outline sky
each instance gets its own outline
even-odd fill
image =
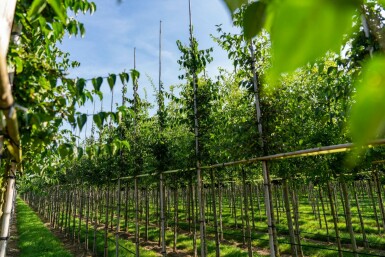
[[[151,85],[150,78],[158,87],[159,54],[159,22],[162,21],[162,81],[166,91],[173,85],[183,82],[178,79],[178,75],[183,74],[176,61],[181,57],[175,41],[179,40],[185,45],[189,44],[189,30],[188,0],[122,0],[119,4],[118,0],[96,0],[97,11],[92,15],[80,15],[76,18],[85,24],[86,33],[84,37],[67,37],[62,41],[61,49],[71,54],[71,59],[81,62],[81,66],[68,72],[70,78],[81,77],[87,79],[99,76],[105,77],[112,73],[118,73],[132,69],[134,65],[134,48],[136,48],[136,69],[140,72],[139,91],[141,97],[147,96],[148,101],[155,104],[154,89]],[[200,49],[214,48],[213,56],[214,61],[207,66],[207,74],[213,78],[218,72],[218,67],[231,70],[231,65],[226,53],[212,40],[210,33],[217,37],[216,25],[222,24],[223,30],[227,32],[238,32],[232,26],[230,14],[226,8],[223,0],[191,0],[194,35],[198,41]],[[103,109],[109,112],[111,99],[110,90],[105,82],[102,87],[104,94]],[[114,103],[121,103],[121,85],[117,84],[114,90]],[[84,113],[93,113],[93,103],[87,103],[80,111]],[[89,118],[86,133],[90,134],[91,119]],[[95,108],[100,111],[101,103],[97,99]],[[132,96],[132,85],[130,82],[128,96]],[[151,112],[155,113],[155,109]]]

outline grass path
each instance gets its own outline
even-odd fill
[[[71,253],[64,249],[60,241],[47,229],[43,223],[35,213],[25,202],[20,199],[17,199],[17,228],[19,236],[18,239],[18,247],[20,251],[19,257],[70,257],[74,256]]]

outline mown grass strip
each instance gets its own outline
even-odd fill
[[[20,250],[20,257],[58,257],[56,256],[65,257],[70,257],[74,256],[71,253],[64,249],[60,241],[45,227],[43,223],[35,213],[25,202],[20,199],[17,199],[17,227],[19,235],[18,247]]]

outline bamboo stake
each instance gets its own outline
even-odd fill
[[[198,105],[197,100],[198,94],[197,96],[198,84],[197,86],[198,80],[197,75],[195,70],[192,71],[193,80],[194,102],[194,123],[195,145],[196,164],[197,180],[197,191],[199,210],[200,232],[201,256],[202,257],[206,257],[206,250],[205,227],[205,216],[203,202],[202,187],[201,168],[199,146],[199,138],[198,111],[197,107]],[[189,0],[189,20],[190,40],[191,52],[194,48],[193,39],[192,17],[191,6],[191,0]],[[194,57],[194,54],[191,55]]]
[[[115,236],[115,243],[116,249],[115,253],[116,257],[120,256],[119,255],[119,242],[120,224],[120,214],[121,198],[121,194],[120,189],[121,185],[121,181],[122,180],[118,179],[117,190],[117,222]]]
[[[139,203],[138,184],[138,180],[136,177],[134,180],[134,191],[135,197],[134,195],[135,207],[135,248],[136,256],[139,257],[139,235]]]
[[[248,209],[247,187],[246,182],[246,174],[244,169],[242,166],[242,176],[243,192],[244,208],[246,224],[247,236],[247,240],[248,256],[251,257],[253,256],[252,246],[251,235],[251,231],[249,218]]]
[[[269,237],[270,255],[271,257],[280,256],[279,251],[277,238],[275,226],[273,209],[272,202],[271,185],[270,176],[266,160],[262,160],[262,170],[264,182],[265,197],[265,201],[266,213],[268,221],[268,229]],[[255,104],[257,115],[257,123],[258,127],[259,139],[261,147],[266,155],[266,150],[263,138],[263,132],[261,118],[261,114],[258,83],[257,73],[255,65],[255,57],[253,44],[251,43],[249,46],[250,51],[252,60],[252,64],[253,80],[254,90]]]
[[[297,257],[298,257],[297,248],[295,241],[295,238],[291,213],[288,188],[287,181],[285,178],[283,181],[283,194],[284,202],[286,213],[287,220],[288,224],[289,236],[290,236],[291,252],[292,256]]]
[[[215,192],[214,177],[214,173],[212,169],[210,171],[211,188],[211,192],[213,208],[214,227],[215,241],[215,245],[216,257],[220,257],[220,245],[218,231],[217,210],[216,212],[216,197]]]
[[[345,207],[346,219],[347,227],[350,235],[352,247],[352,250],[355,257],[358,257],[356,240],[355,237],[352,224],[352,218],[351,213],[350,202],[347,187],[345,182],[343,181],[341,181],[341,185],[343,194]]]
[[[333,202],[332,189],[330,183],[331,182],[327,182],[328,196],[329,197],[330,209],[333,219],[334,226],[335,232],[335,237],[337,241],[338,251],[339,257],[343,257],[341,241],[339,234],[338,224],[336,212],[334,203]]]
[[[165,257],[167,255],[166,251],[165,232],[165,224],[164,205],[164,190],[163,179],[163,175],[161,172],[160,177],[159,183],[160,197],[160,208],[161,232],[161,242],[162,250],[161,254]]]
[[[15,183],[16,167],[16,163],[12,161],[8,174],[8,181],[6,190],[5,201],[3,208],[2,222],[0,240],[0,255],[1,257],[5,257],[6,256],[6,252],[7,242],[9,238],[9,230],[12,212],[13,206],[13,201],[15,193]]]

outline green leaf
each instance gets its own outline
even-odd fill
[[[82,147],[77,147],[77,156],[78,160],[80,160],[84,154],[84,152]]]
[[[277,10],[274,16],[271,33],[273,60],[273,75],[292,71],[301,66],[313,61],[322,56],[328,51],[334,51],[339,52],[342,42],[344,34],[349,33],[352,28],[352,20],[355,10],[352,5],[345,5],[333,1],[315,0],[310,1],[296,0],[284,1],[277,6]]]
[[[119,74],[120,79],[122,84],[124,84],[128,83],[129,79],[129,74],[127,72],[123,72]]]
[[[92,147],[91,146],[87,146],[86,149],[86,153],[89,158],[93,157],[92,156]]]
[[[140,74],[137,70],[133,69],[130,70],[132,81],[134,83],[136,83],[140,76]]]
[[[98,95],[100,100],[104,99],[103,98],[103,93],[100,91],[94,91],[95,94]]]
[[[78,126],[80,131],[81,131],[87,121],[87,116],[86,114],[82,114],[78,116],[77,119]]]
[[[79,96],[83,94],[84,86],[85,88],[86,83],[85,79],[81,78],[79,79],[78,79],[76,83],[77,93]]]
[[[67,15],[66,10],[61,3],[63,1],[59,0],[47,0],[48,3],[52,8],[55,12],[56,14],[63,23],[66,23],[66,19]]]
[[[99,129],[101,129],[103,124],[103,121],[100,115],[99,114],[95,114],[94,116],[93,114],[93,120],[98,128]]]
[[[101,86],[103,82],[103,78],[101,77],[96,77],[98,78],[93,78],[92,81],[93,86],[95,90],[96,91],[100,91]]]
[[[29,19],[33,20],[34,19],[43,11],[47,4],[47,1],[45,0],[34,0],[30,7],[30,9],[28,11],[28,15]]]
[[[378,134],[383,132],[385,124],[385,58],[382,56],[375,57],[364,65],[362,73],[362,80],[359,80],[356,84],[356,102],[352,107],[350,121],[351,132],[354,142],[361,145],[375,138]]]
[[[248,2],[248,0],[224,0],[225,4],[226,2],[227,7],[231,13],[234,13],[234,11],[241,7],[243,4],[247,4]]]
[[[117,122],[117,114],[114,112],[109,112],[107,115],[110,117],[111,121],[116,122]]]
[[[258,2],[253,2],[249,5],[247,7],[244,14],[243,19],[243,23],[244,35],[247,39],[251,39],[259,33],[264,25],[266,18],[266,13],[267,5],[265,2],[257,1]]]
[[[115,86],[116,80],[116,74],[110,74],[107,79],[111,92],[112,91],[114,86]]]

